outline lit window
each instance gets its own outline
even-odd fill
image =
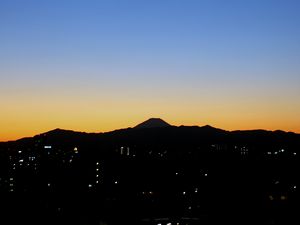
[[[286,201],[287,197],[282,195],[280,198],[283,202],[285,199]]]

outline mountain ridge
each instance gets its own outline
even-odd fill
[[[77,137],[82,136],[89,137],[87,136],[100,137],[109,136],[118,134],[120,136],[128,134],[133,134],[142,133],[144,134],[149,133],[153,133],[157,132],[157,135],[167,134],[168,132],[173,133],[180,135],[183,133],[188,133],[192,134],[196,133],[209,135],[213,134],[224,135],[224,134],[238,136],[240,135],[245,136],[262,136],[271,135],[276,136],[295,137],[300,138],[300,134],[294,132],[278,130],[273,131],[261,129],[245,130],[239,130],[229,131],[214,127],[209,125],[199,126],[184,126],[186,125],[176,126],[171,125],[160,118],[151,118],[133,127],[118,129],[112,131],[95,133],[96,132],[91,132],[91,133],[58,128],[39,134],[35,135],[32,137],[24,137],[16,140],[8,141],[4,141],[0,142],[1,143],[11,143],[29,139],[42,136],[55,137],[72,137],[72,139],[76,139]]]

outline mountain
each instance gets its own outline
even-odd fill
[[[159,118],[151,118],[139,124],[133,128],[129,128],[112,131],[104,133],[88,133],[57,129],[40,134],[30,138],[24,138],[16,141],[6,142],[0,142],[0,149],[9,148],[6,146],[30,146],[37,142],[38,143],[50,144],[62,146],[89,146],[90,149],[96,149],[105,146],[109,149],[113,146],[120,145],[134,145],[138,144],[142,145],[173,146],[185,146],[192,145],[197,146],[201,144],[223,143],[224,144],[234,145],[238,144],[242,145],[263,146],[267,145],[278,146],[292,146],[293,149],[300,148],[300,134],[290,132],[278,131],[255,130],[235,131],[228,131],[212,127],[208,125],[200,127],[198,126],[173,126]]]
[[[160,128],[164,127],[168,127],[172,126],[163,120],[159,118],[151,118],[141,123],[134,127],[136,129],[153,128]]]

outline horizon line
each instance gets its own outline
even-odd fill
[[[21,137],[11,140],[1,140],[0,138],[0,143],[11,142],[12,142],[28,138],[32,138],[38,135],[49,133],[49,132],[57,130],[68,131],[79,133],[94,134],[103,134],[112,132],[117,131],[129,129],[135,129],[136,125],[134,126],[125,127],[121,128],[118,128],[106,131],[85,131],[73,129],[62,128],[58,127],[39,133],[35,134],[32,136],[25,136]],[[260,131],[275,132],[279,131],[280,132],[290,133],[299,134],[300,136],[300,133],[293,131],[281,129],[273,129],[275,130],[261,128],[247,129],[225,129],[209,125],[210,124],[202,125],[186,125],[180,124],[182,125],[175,125],[167,123],[172,127],[176,127],[178,128],[183,126],[186,127],[199,127],[199,128],[208,126],[213,128],[215,129],[219,129],[227,132],[250,131]],[[166,121],[162,119],[157,117],[152,117],[148,119],[138,124],[138,125],[142,123],[146,122],[151,119],[159,119],[165,122]],[[143,128],[146,129],[152,129],[150,128]]]

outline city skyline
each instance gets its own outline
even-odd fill
[[[151,117],[159,117],[174,125],[209,125],[227,130],[241,130],[258,129],[290,131],[300,133],[300,75],[300,44],[300,17],[299,13],[300,3],[296,1],[265,0],[261,1],[163,1],[42,1],[5,1],[0,1],[0,100],[2,104],[0,112],[0,141],[14,140],[34,135],[57,128],[90,132],[103,132],[133,126]]]

